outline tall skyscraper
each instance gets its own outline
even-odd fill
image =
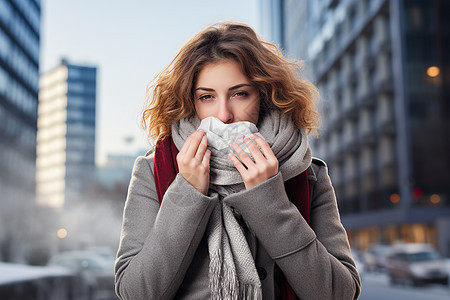
[[[274,0],[260,0],[259,11],[260,15],[260,19],[259,26],[260,27],[259,32],[264,39],[279,46],[282,46],[283,36],[283,31],[282,12],[283,8],[282,1]]]
[[[353,246],[365,249],[370,243],[402,241],[434,243],[446,255],[450,255],[450,236],[447,229],[450,223],[450,108],[449,103],[450,71],[450,28],[448,18],[450,11],[450,2],[441,0],[310,0],[279,0],[282,6],[282,27],[284,31],[282,45],[290,56],[306,60],[311,79],[318,85],[322,98],[323,129],[320,138],[311,142],[316,156],[326,159],[334,183],[343,222],[349,234]]]
[[[23,242],[28,231],[28,214],[33,208],[35,200],[35,174],[37,105],[38,101],[40,35],[41,8],[39,0],[28,0],[16,1],[0,0],[0,7],[0,260],[13,261],[21,260],[24,255],[22,249],[18,245]]]
[[[60,65],[53,70],[41,76],[38,113],[37,151],[37,170],[36,174],[37,186],[37,203],[43,206],[48,206],[58,208],[73,205],[79,200],[81,195],[88,189],[95,175],[96,86],[96,67],[75,65],[63,59]]]

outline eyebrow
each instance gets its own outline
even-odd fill
[[[241,84],[239,84],[231,87],[227,90],[232,91],[238,89],[242,87],[250,87],[253,85],[247,84],[243,84],[245,83]],[[214,89],[210,88],[203,87],[199,87],[195,89],[195,91],[200,90],[208,91],[211,92],[215,91]]]

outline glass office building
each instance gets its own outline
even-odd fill
[[[450,125],[449,91],[450,83],[450,29],[448,16],[450,12],[450,1],[438,0],[302,0],[278,0],[282,7],[278,19],[282,20],[283,38],[280,43],[290,57],[297,57],[306,61],[308,76],[318,85],[322,100],[323,127],[319,139],[311,141],[315,155],[325,159],[328,164],[337,195],[342,218],[354,247],[365,249],[370,243],[403,241],[414,242],[429,242],[435,244],[443,254],[450,255],[450,236],[447,229],[450,224]]]
[[[37,109],[38,97],[41,6],[39,0],[23,0],[19,1],[5,0],[0,0],[0,260],[13,261],[20,260],[23,254],[18,246],[27,232],[29,224],[25,221],[32,210],[35,202],[35,174]]]
[[[71,64],[67,60],[62,60],[60,65],[53,70],[41,76],[40,85],[38,116],[37,153],[37,170],[36,174],[37,186],[37,204],[56,208],[69,207],[79,201],[84,193],[93,181],[95,174],[95,140],[96,118],[96,67]]]

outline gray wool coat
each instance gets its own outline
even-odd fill
[[[360,293],[360,279],[352,257],[346,233],[341,223],[335,195],[325,163],[314,159],[312,164],[308,169],[309,179],[314,181],[311,206],[311,225],[307,224],[296,207],[290,202],[286,194],[281,173],[257,186],[226,197],[225,201],[239,213],[257,237],[257,251],[255,255],[255,263],[261,280],[264,299],[279,299],[278,278],[283,273],[299,299],[357,299]],[[211,213],[219,198],[217,194],[205,195],[200,193],[178,174],[166,192],[161,207],[158,201],[153,172],[153,153],[137,159],[134,166],[124,211],[123,225],[115,268],[116,293],[122,299],[210,299],[208,273],[209,257],[207,243],[204,233]],[[249,230],[243,225],[244,232]]]

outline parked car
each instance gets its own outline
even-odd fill
[[[387,258],[391,250],[391,246],[387,244],[372,244],[369,248],[363,255],[362,257],[364,268],[367,272],[374,271],[385,271],[387,266]]]
[[[93,252],[101,256],[107,261],[109,262],[113,271],[115,261],[116,259],[116,252],[114,252],[111,248],[107,247],[102,247],[97,246],[93,247],[90,247],[86,248],[86,251]]]
[[[112,262],[106,259],[94,251],[85,250],[87,251],[70,251],[57,253],[51,258],[48,264],[50,266],[57,266],[74,271],[81,278],[85,290],[79,292],[82,294],[87,296],[84,298],[93,299],[117,299],[114,290],[114,275]]]
[[[401,282],[410,283],[415,286],[427,283],[437,283],[447,285],[448,283],[449,274],[444,260],[434,248],[427,244],[402,244],[394,247],[392,252],[388,258],[389,263],[387,269],[390,279],[391,284],[395,284]]]

